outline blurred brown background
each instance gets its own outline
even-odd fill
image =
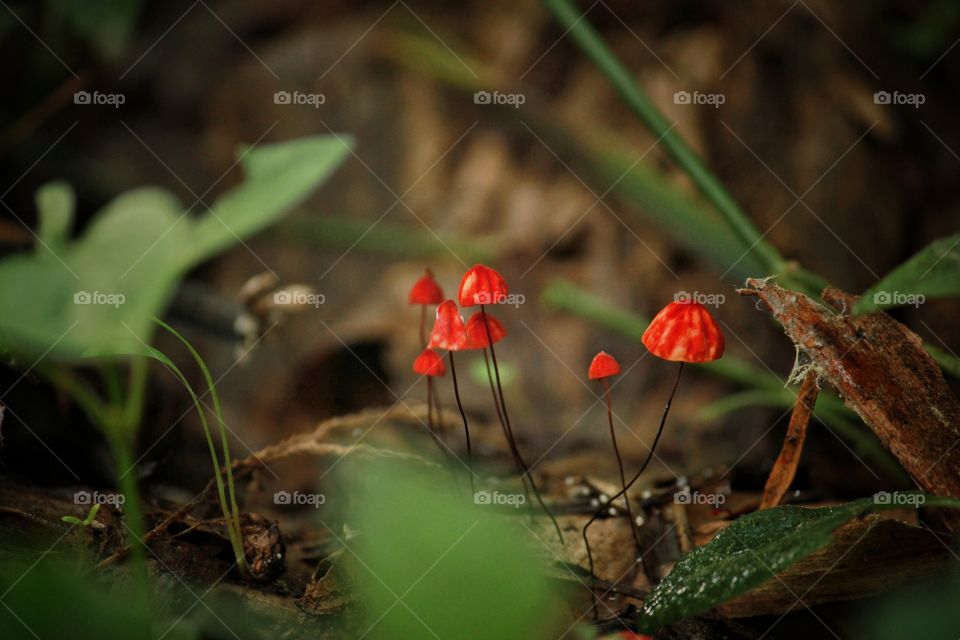
[[[466,267],[479,259],[499,269],[526,303],[495,310],[511,334],[497,351],[509,377],[508,401],[533,461],[544,451],[558,468],[598,468],[584,452],[590,443],[609,466],[603,410],[585,373],[594,352],[607,349],[630,371],[614,389],[615,411],[636,437],[621,437],[630,458],[646,454],[673,370],[648,356],[639,344],[540,305],[541,292],[557,277],[567,278],[608,301],[649,317],[681,290],[725,295],[716,313],[727,330],[728,352],[786,377],[795,354],[778,329],[733,291],[745,274],[743,262],[723,264],[699,254],[619,191],[618,173],[595,171],[597,158],[608,154],[696,197],[693,187],[541,5],[535,2],[135,2],[131,29],[110,52],[94,46],[90,33],[113,28],[109,19],[72,22],[63,2],[11,3],[0,10],[5,57],[2,154],[3,246],[13,251],[32,241],[33,191],[48,179],[66,178],[77,187],[84,220],[118,192],[153,183],[175,192],[184,205],[210,201],[241,178],[232,158],[236,146],[332,132],[356,138],[354,153],[326,186],[276,228],[191,275],[211,298],[231,299],[247,278],[270,271],[283,283],[309,283],[325,296],[324,305],[275,325],[238,365],[236,339],[183,325],[219,374],[229,422],[247,453],[327,417],[375,405],[422,402],[425,391],[409,369],[418,351],[418,310],[405,306],[408,286],[429,265],[450,297]],[[960,9],[952,2],[633,2],[588,0],[579,4],[683,138],[698,150],[778,250],[846,290],[860,292],[926,243],[957,229],[960,134],[955,124]],[[697,408],[736,387],[695,373],[684,380],[660,455],[678,473],[737,461],[762,473],[778,449],[784,419],[780,409],[747,409],[712,424],[696,419]],[[933,344],[958,351],[957,303],[939,301],[896,313]],[[832,434],[814,430],[807,465],[821,473],[870,478]],[[165,474],[205,477],[203,467],[165,458],[192,429],[191,415],[149,454]],[[468,356],[465,399],[475,414],[493,419],[484,379]],[[71,94],[80,89],[123,93],[121,107],[75,105]],[[188,408],[154,403],[148,443]],[[877,91],[924,95],[921,107],[876,104]],[[36,409],[28,412],[45,441],[68,440]],[[722,105],[676,103],[675,93],[723,95]],[[498,92],[521,104],[477,104],[476,91]],[[317,96],[314,104],[277,104],[276,92]],[[8,436],[43,451],[11,424]],[[175,382],[158,376],[155,385],[176,394]]]

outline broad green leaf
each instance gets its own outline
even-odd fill
[[[290,142],[262,145],[251,151],[241,150],[239,154],[247,178],[242,185],[229,191],[197,222],[193,239],[197,260],[203,260],[274,223],[282,215],[304,199],[337,168],[349,152],[353,138],[329,135],[304,138]]]
[[[71,186],[65,182],[58,181],[45,184],[36,193],[36,205],[38,212],[38,236],[41,241],[37,247],[37,251],[57,251],[67,242],[72,226],[75,207],[75,195]]]
[[[896,268],[864,293],[854,310],[857,313],[864,313],[884,308],[922,304],[926,298],[944,297],[960,295],[960,234],[937,239],[918,253]]]
[[[641,624],[650,631],[689,616],[704,612],[740,594],[760,585],[791,564],[830,543],[835,530],[850,519],[872,512],[914,505],[960,507],[960,500],[910,493],[884,493],[834,507],[816,508],[785,506],[758,511],[741,517],[719,533],[707,544],[694,550],[682,558],[664,580],[658,583],[647,599],[642,610]]]
[[[154,188],[139,188],[118,196],[94,217],[85,233],[74,242],[64,242],[64,212],[70,208],[70,199],[61,187],[46,187],[38,197],[46,224],[42,232],[54,242],[49,251],[15,255],[0,262],[0,348],[25,358],[27,366],[41,356],[58,362],[122,354],[143,354],[154,330],[153,318],[162,314],[182,276],[192,267],[274,222],[326,178],[345,154],[339,138],[320,136],[260,147],[249,152],[244,159],[249,179],[214,203],[215,214],[208,212],[195,221],[168,192]]]
[[[446,470],[417,471],[378,460],[374,466],[352,461],[351,510],[343,512],[349,522],[358,524],[359,536],[346,541],[345,562],[356,569],[352,577],[359,582],[367,620],[358,633],[370,638],[443,638],[447,640],[534,640],[558,637],[564,628],[550,628],[554,607],[544,569],[523,542],[530,535],[516,517],[512,526],[496,508],[474,503],[466,477],[453,481]]]

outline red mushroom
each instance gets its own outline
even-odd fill
[[[464,274],[458,289],[458,301],[462,307],[467,308],[478,305],[482,306],[488,304],[499,304],[505,302],[508,292],[508,287],[504,279],[498,271],[481,264],[476,264]]]
[[[642,342],[654,356],[670,361],[697,363],[708,362],[720,358],[723,354],[725,343],[723,334],[706,308],[694,301],[678,301],[668,305],[655,316],[642,336]]]
[[[428,348],[423,351],[415,360],[413,364],[413,371],[418,374],[431,377],[440,376],[442,377],[445,373],[445,366],[441,357],[434,351]]]
[[[649,464],[664,429],[669,412],[685,363],[701,363],[716,360],[722,356],[725,342],[723,334],[709,312],[699,303],[688,300],[672,302],[656,315],[642,336],[642,342],[653,355],[665,360],[680,362],[677,374],[663,411],[655,438],[644,462],[639,470],[620,492],[607,501],[592,517],[584,527],[583,535],[586,544],[586,529],[608,509],[610,504],[621,496],[637,481]],[[593,562],[589,544],[587,544],[591,573],[593,573]]]
[[[492,315],[478,312],[471,316],[467,321],[465,327],[467,344],[469,349],[485,349],[492,343],[500,342],[507,335],[507,331],[503,325]],[[485,317],[489,327],[485,327],[483,323]]]
[[[594,357],[590,364],[588,371],[588,377],[592,380],[603,380],[607,387],[606,379],[615,375],[619,375],[621,372],[620,364],[615,359],[604,351],[600,351]]]
[[[421,346],[426,348],[426,337],[425,333],[426,323],[426,313],[428,305],[439,305],[444,300],[442,290],[435,280],[432,271],[427,267],[423,276],[418,279],[411,288],[408,297],[408,303],[412,305],[421,305],[420,334]]]
[[[619,470],[621,485],[625,492],[627,484],[622,458],[617,444],[614,427],[612,409],[610,398],[610,387],[608,379],[622,372],[619,364],[614,357],[603,351],[599,351],[591,361],[588,371],[588,377],[592,380],[599,380],[603,383],[604,396],[607,412],[609,431]],[[626,510],[631,522],[631,529],[639,547],[640,539],[635,527],[635,522],[628,497],[624,495]]]
[[[500,273],[486,265],[475,264],[462,277],[458,290],[458,299],[462,307],[481,306],[476,322],[477,329],[472,335],[468,330],[468,337],[480,333],[479,342],[484,350],[484,356],[488,347],[493,367],[497,393],[493,396],[499,419],[522,481],[525,487],[529,484],[540,506],[550,518],[562,544],[563,535],[555,518],[543,501],[529,468],[521,455],[514,436],[504,397],[494,344],[506,334],[501,324],[487,314],[485,308],[485,304],[500,304],[507,301],[508,289],[507,283]],[[502,333],[499,337],[494,336],[495,332]],[[486,333],[486,341],[481,335]]]
[[[452,300],[446,300],[439,305],[436,314],[435,322],[429,338],[428,348],[452,351],[460,350],[466,346],[466,331],[464,321],[457,308],[456,303]]]

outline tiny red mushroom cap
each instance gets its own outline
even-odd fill
[[[464,274],[459,286],[458,293],[459,304],[464,308],[478,305],[497,304],[505,302],[508,292],[508,287],[505,280],[496,270],[481,264],[476,264]]]
[[[603,351],[601,351],[594,356],[589,367],[588,374],[589,379],[594,380],[598,380],[610,377],[621,373],[621,369],[619,363],[610,355]]]
[[[422,305],[439,304],[444,300],[442,290],[433,277],[431,271],[427,269],[424,275],[416,281],[409,292],[408,303],[412,305],[417,304]]]
[[[436,318],[430,337],[428,347],[432,349],[440,349],[455,351],[465,348],[467,336],[464,323],[454,300],[446,300],[437,307]]]
[[[445,373],[445,365],[441,357],[434,351],[428,348],[421,352],[418,357],[414,360],[413,367],[414,372],[421,375],[432,376],[443,376]]]
[[[484,326],[482,317],[486,316],[488,327],[489,325],[489,338],[492,338],[492,343],[497,343],[507,335],[507,331],[503,325],[493,316],[490,313],[478,312],[472,315],[466,323],[467,349],[483,349],[491,345],[491,341],[488,337],[487,330]]]
[[[725,343],[723,333],[709,312],[699,303],[692,301],[678,301],[669,304],[656,315],[642,336],[642,342],[652,354],[665,360],[682,362],[699,363],[715,360],[723,355]]]

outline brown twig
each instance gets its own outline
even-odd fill
[[[816,381],[817,376],[815,371],[811,370],[805,376],[799,391],[782,448],[766,482],[759,509],[763,509],[779,505],[786,494],[795,476],[803,448],[809,422],[819,391]]]

